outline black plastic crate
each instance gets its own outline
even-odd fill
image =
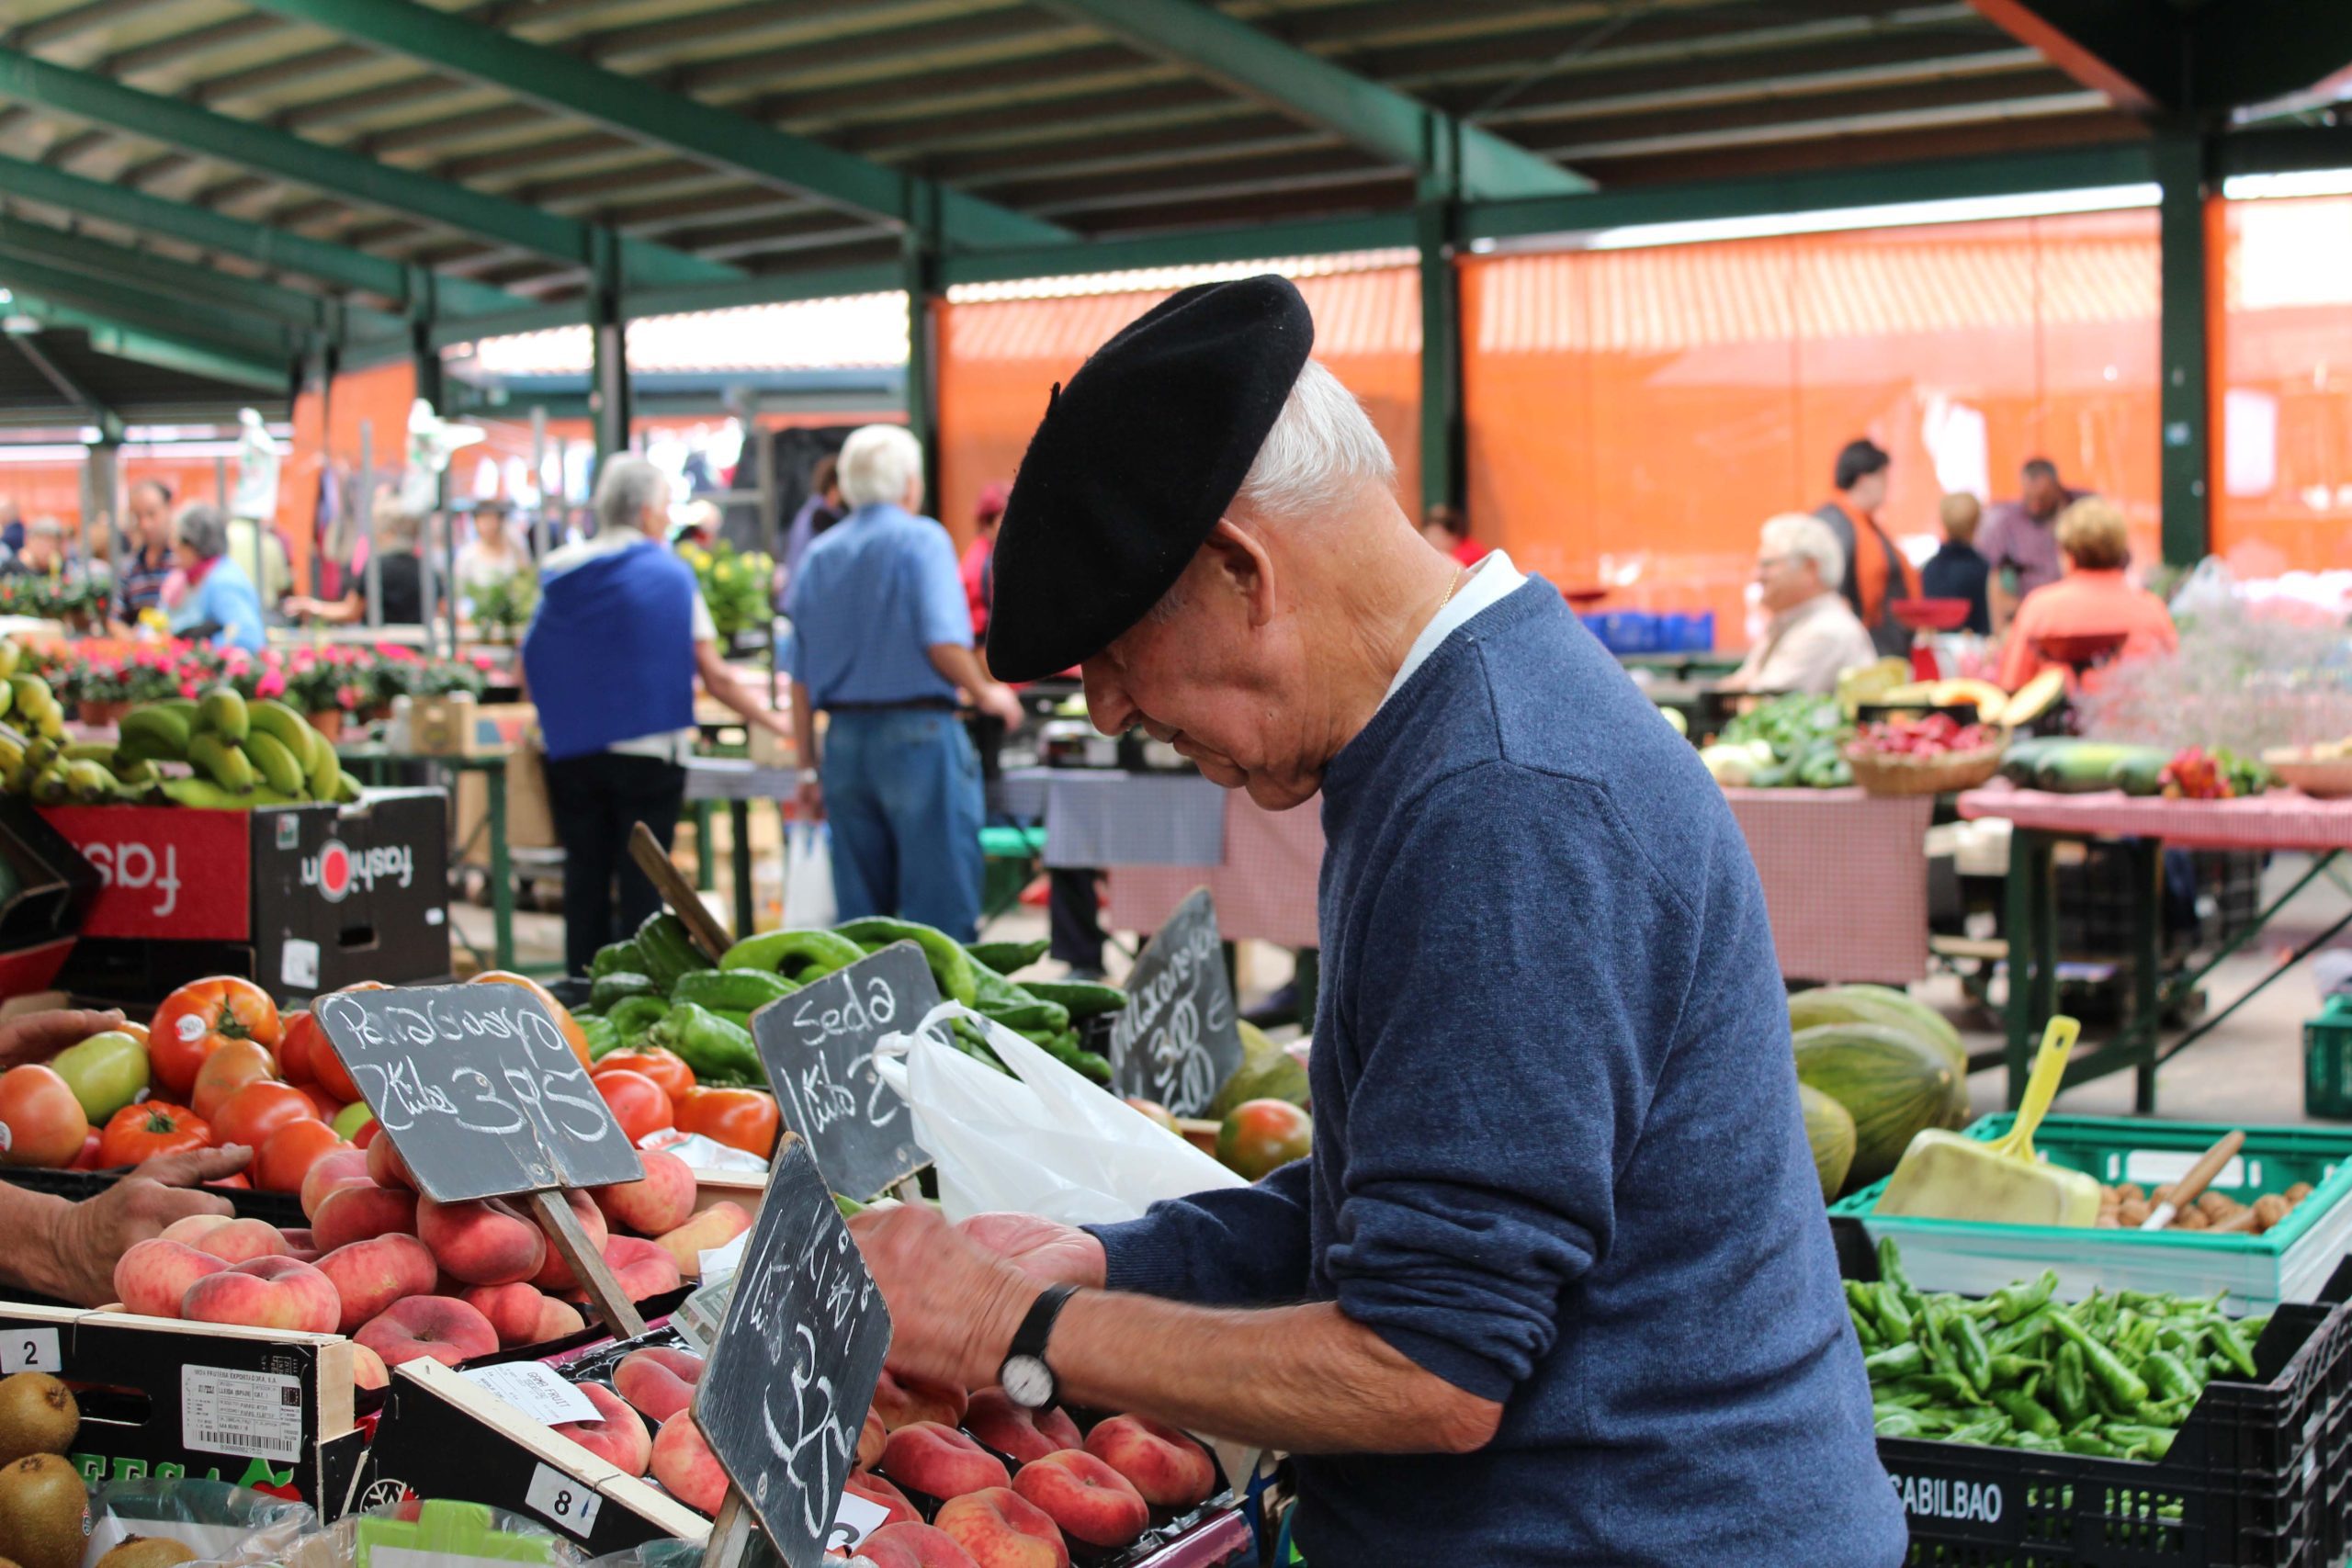
[[[2151,886],[2127,843],[2093,840],[2080,862],[2054,867],[2058,950],[2064,958],[2120,958],[2132,955],[2138,912],[2153,900],[2163,914],[2163,952],[2174,957],[2223,944],[2253,924],[2260,908],[2260,885],[2267,856],[2256,851],[2171,851],[2158,861],[2160,871]]]

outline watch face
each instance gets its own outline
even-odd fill
[[[1001,1382],[1006,1393],[1014,1403],[1028,1408],[1041,1408],[1051,1403],[1055,1393],[1055,1378],[1042,1359],[1026,1355],[1014,1355],[1007,1359],[1001,1368]]]

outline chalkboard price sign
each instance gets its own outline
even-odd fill
[[[915,1140],[910,1111],[896,1091],[881,1081],[871,1060],[873,1046],[883,1035],[910,1029],[941,1000],[935,983],[919,947],[902,942],[774,1002],[754,1014],[751,1026],[786,1126],[806,1140],[833,1190],[859,1201],[868,1201],[925,1165],[930,1157]]]
[[[789,1568],[813,1568],[821,1562],[890,1337],[888,1314],[805,1140],[787,1135],[780,1145],[726,1316],[695,1393],[694,1413],[720,1463]]]
[[[554,1189],[595,1187],[641,1179],[643,1165],[546,1007],[517,986],[488,984],[339,992],[318,999],[314,1013],[387,1135],[425,1194],[443,1202]]]
[[[1185,897],[1142,953],[1128,978],[1129,1003],[1114,1020],[1108,1049],[1114,1086],[1122,1094],[1153,1100],[1177,1115],[1197,1115],[1207,1107],[1220,1086],[1244,1063],[1233,996],[1224,964],[1213,897],[1204,886]]]

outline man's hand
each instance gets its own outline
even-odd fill
[[[227,1147],[164,1156],[150,1159],[98,1196],[60,1210],[40,1257],[30,1261],[50,1295],[87,1305],[101,1305],[117,1299],[112,1281],[115,1264],[130,1247],[155,1236],[175,1221],[195,1214],[232,1214],[232,1205],[220,1195],[191,1190],[198,1184],[232,1174],[247,1166],[252,1151],[237,1145]]]
[[[95,1034],[119,1028],[125,1020],[119,1010],[52,1010],[24,1014],[0,1022],[0,1069],[22,1064],[46,1063],[62,1051]]]
[[[824,798],[821,783],[813,774],[801,778],[796,789],[796,820],[808,823],[820,822],[825,818]]]
[[[982,1249],[1010,1262],[1032,1278],[1046,1283],[1064,1282],[1102,1289],[1106,1283],[1106,1257],[1102,1242],[1085,1231],[1032,1215],[1014,1213],[994,1213],[973,1215],[956,1228]]]
[[[1024,713],[1018,697],[1009,687],[1001,682],[988,682],[974,692],[974,704],[983,712],[998,717],[1010,728],[1017,728],[1023,719]]]
[[[917,1377],[968,1388],[993,1385],[1014,1333],[1039,1292],[1037,1281],[1003,1258],[993,1257],[923,1203],[868,1209],[847,1222],[892,1315],[890,1365]]]

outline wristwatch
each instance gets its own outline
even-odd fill
[[[1037,1297],[1017,1331],[999,1372],[1000,1384],[1014,1404],[1032,1409],[1041,1409],[1056,1402],[1058,1382],[1044,1354],[1049,1335],[1061,1310],[1079,1287],[1062,1282],[1049,1287]]]

